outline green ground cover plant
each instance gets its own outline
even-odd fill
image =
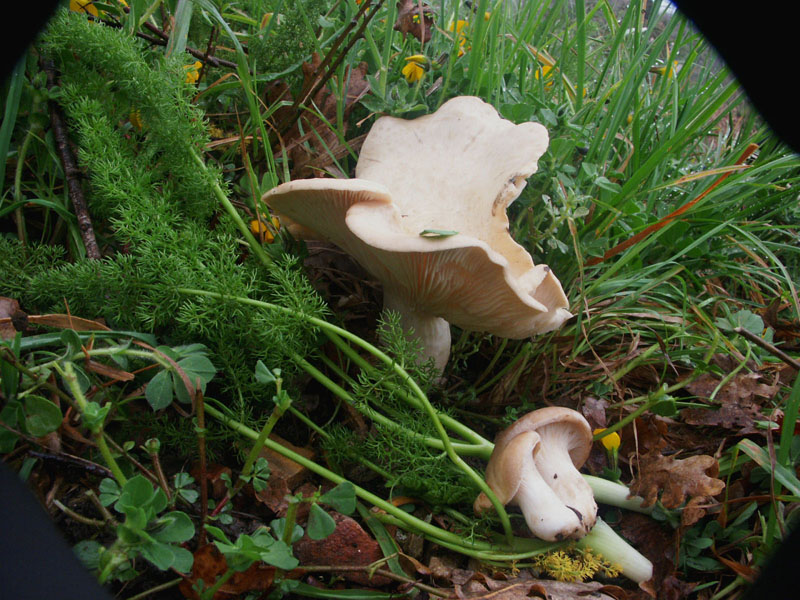
[[[626,596],[730,598],[742,591],[792,528],[800,495],[798,437],[798,194],[800,159],[780,144],[749,106],[739,86],[688,23],[661,3],[444,1],[432,3],[382,0],[163,0],[102,3],[74,0],[62,7],[6,83],[0,144],[5,166],[0,211],[0,453],[34,487],[90,569],[121,598],[285,595],[376,598],[480,592],[459,580],[454,568],[478,569],[493,590],[534,585],[518,573],[570,582],[574,595],[614,582]],[[328,246],[295,240],[260,200],[263,193],[292,178],[351,177],[365,133],[381,114],[414,119],[460,95],[478,95],[514,123],[537,121],[549,129],[550,146],[509,215],[513,237],[558,274],[575,316],[557,331],[526,341],[454,330],[452,358],[441,376],[417,360],[418,349],[401,331],[395,314],[380,314],[380,295],[356,264]],[[527,536],[519,513],[502,508],[482,478],[495,433],[524,413],[549,404],[579,409],[591,422],[597,443],[585,470],[602,508],[603,523],[579,544],[545,543]],[[343,535],[345,514],[356,516],[381,557],[353,565],[330,551],[326,564],[305,559],[304,546]],[[624,579],[626,549],[620,535],[654,563],[654,578],[638,587]],[[310,491],[278,471],[281,456],[303,466]],[[496,514],[474,517],[471,504],[481,490],[495,500]],[[430,565],[445,558],[455,566],[434,576]],[[224,559],[221,567],[210,568],[209,543]]]

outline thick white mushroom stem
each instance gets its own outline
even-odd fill
[[[530,451],[523,455],[522,460],[521,476],[518,489],[510,503],[519,506],[532,533],[543,540],[558,541],[570,538],[581,538],[584,534],[583,525],[577,513],[562,502],[545,480],[537,467],[534,456],[539,452]],[[539,437],[535,432],[527,432],[520,435],[514,442],[534,436]],[[541,450],[541,443],[535,450]]]
[[[419,361],[424,362],[429,358],[433,358],[437,370],[440,374],[444,369],[448,361],[451,343],[450,325],[447,321],[439,317],[423,312],[417,311],[415,307],[409,304],[401,295],[386,287],[384,291],[384,309],[398,312],[401,318],[401,324],[404,330],[420,341],[422,353]]]
[[[581,524],[580,531],[576,537],[581,537],[590,531],[595,524],[597,517],[597,507],[591,487],[575,467],[570,457],[567,445],[569,434],[560,432],[557,428],[553,427],[539,432],[542,440],[534,460],[538,471],[561,502],[575,513]]]

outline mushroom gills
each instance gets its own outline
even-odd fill
[[[516,436],[509,444],[500,460],[490,464],[487,470],[487,482],[503,503],[519,506],[532,533],[543,540],[558,541],[570,538],[581,538],[585,532],[577,511],[566,506],[556,494],[539,471],[534,458],[541,448],[540,437],[536,432],[529,431]]]

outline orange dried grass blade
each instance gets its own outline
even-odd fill
[[[610,249],[601,257],[594,257],[588,260],[586,266],[592,266],[598,264],[613,257],[642,240],[652,233],[659,230],[686,212],[690,209],[720,184],[735,171],[727,171],[718,177],[716,181],[697,197],[664,217],[656,223],[649,226],[640,232]],[[735,165],[742,165],[760,146],[751,142],[740,156],[735,163]]]

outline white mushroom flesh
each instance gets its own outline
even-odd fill
[[[591,487],[575,467],[568,451],[575,440],[575,435],[570,427],[560,423],[555,423],[536,429],[542,440],[534,460],[538,471],[562,503],[575,512],[582,524],[578,537],[586,534],[594,526],[597,516],[597,507]]]
[[[519,487],[510,504],[518,505],[532,533],[543,540],[556,541],[583,536],[583,525],[576,512],[565,505],[550,486],[537,468],[533,449],[521,457],[523,462]],[[535,436],[535,432],[526,432],[519,437]]]

